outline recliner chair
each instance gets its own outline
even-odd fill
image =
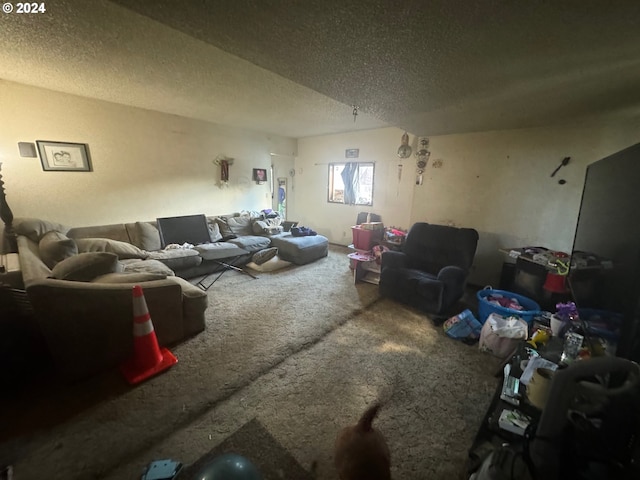
[[[479,237],[477,230],[470,228],[461,228],[418,222],[411,227],[401,251],[387,251],[382,254],[379,288],[381,294],[429,313],[438,315],[444,313],[463,296],[469,270],[473,262]]]

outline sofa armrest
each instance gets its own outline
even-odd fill
[[[446,266],[441,269],[437,275],[437,279],[441,281],[447,285],[464,285],[466,277],[466,271],[460,267],[454,266]]]
[[[35,312],[38,323],[61,376],[67,380],[77,380],[115,366],[133,354],[133,303],[132,294],[133,284],[116,284],[77,282],[47,278],[32,282],[27,288],[27,293]],[[143,282],[144,295],[159,344],[164,345],[175,343],[184,337],[182,292],[180,284],[168,278],[161,280]]]
[[[461,298],[464,293],[465,284],[467,273],[464,269],[456,266],[446,266],[441,269],[436,278],[446,286],[443,290],[443,300],[445,305],[449,305]]]
[[[381,262],[381,270],[388,267],[393,268],[407,268],[408,257],[405,253],[396,251],[386,251],[382,253]]]
[[[18,235],[17,240],[18,251],[19,253],[20,266],[24,284],[28,287],[32,283],[45,278],[51,275],[51,269],[44,263],[40,257],[38,243],[22,235]]]

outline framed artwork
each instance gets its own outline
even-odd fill
[[[258,183],[263,183],[267,181],[267,170],[265,169],[254,168],[253,171],[253,180]]]
[[[346,149],[345,152],[345,158],[358,158],[359,156],[359,149]]]
[[[42,167],[44,171],[92,171],[91,163],[87,144],[63,142],[43,141],[36,141],[41,161]]]

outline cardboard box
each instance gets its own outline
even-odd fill
[[[360,225],[360,227],[366,230],[377,230],[384,229],[384,226],[382,222],[365,222]]]

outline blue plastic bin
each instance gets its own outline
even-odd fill
[[[478,319],[483,325],[491,313],[496,313],[504,317],[513,316],[517,316],[523,319],[530,325],[532,324],[534,317],[541,314],[541,308],[536,302],[524,296],[508,291],[486,288],[477,292],[478,304]],[[486,298],[493,294],[499,294],[503,296],[517,299],[520,304],[524,310],[517,310],[504,307],[497,305],[491,304]]]

